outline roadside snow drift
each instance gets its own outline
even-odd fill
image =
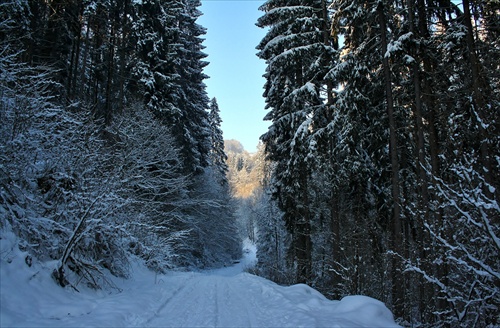
[[[315,290],[305,285],[283,287],[262,278],[243,272],[244,268],[253,263],[252,252],[237,265],[224,269],[202,272],[175,272],[158,276],[144,268],[138,261],[132,267],[132,279],[109,278],[118,287],[95,291],[79,286],[80,292],[57,286],[49,276],[55,262],[35,263],[29,268],[25,261],[26,254],[17,249],[14,234],[2,232],[0,243],[1,278],[0,293],[0,326],[5,327],[192,327],[397,327],[389,310],[379,301],[365,296],[349,296],[340,301],[331,301]]]

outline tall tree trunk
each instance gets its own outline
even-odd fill
[[[330,219],[331,221],[330,226],[332,238],[332,255],[333,277],[333,289],[335,293],[335,297],[341,297],[339,287],[343,278],[340,274],[341,270],[340,261],[341,254],[340,225],[340,212],[338,206],[338,195],[335,195],[333,191],[331,191],[330,200]]]
[[[300,197],[300,199],[296,199],[297,203],[297,207],[295,213],[295,234],[294,238],[295,244],[294,246],[295,250],[297,264],[296,281],[298,283],[310,283],[312,276],[312,250],[310,212],[309,207],[307,175],[304,165],[303,166],[304,170],[301,171],[303,175],[299,178],[300,188],[299,195],[294,195]]]
[[[80,87],[76,90],[83,94],[85,100],[89,100],[90,95],[89,78],[88,79],[89,74],[87,73],[88,59],[90,44],[90,28],[87,28],[86,30],[84,42],[83,41],[84,48],[82,60],[82,66],[80,71],[81,77],[81,82]],[[87,22],[88,25],[91,22]]]
[[[428,215],[428,205],[429,201],[427,185],[427,180],[425,168],[426,164],[423,117],[423,111],[420,70],[420,57],[415,48],[413,48],[411,52],[414,60],[411,64],[411,70],[413,74],[413,83],[415,96],[414,113],[415,113],[417,142],[416,141],[417,151],[417,162],[418,192],[420,194],[419,207],[419,211],[425,220]],[[413,4],[414,0],[407,0],[407,5],[409,17],[410,32],[418,38],[419,36],[414,27],[414,11]]]
[[[428,182],[426,170],[426,161],[424,131],[423,116],[423,96],[421,88],[420,62],[421,52],[415,46],[410,50],[414,60],[411,64],[411,70],[413,74],[413,81],[415,97],[414,114],[415,112],[417,143],[416,141],[417,160],[416,171],[417,169],[418,189],[417,193],[418,201],[418,214],[416,228],[416,237],[415,246],[417,255],[419,259],[428,259],[427,250],[430,244],[430,239],[424,225],[429,222],[429,218],[430,200],[428,190]],[[423,316],[425,309],[429,308],[429,302],[433,302],[433,287],[424,281],[419,289],[419,307]],[[408,16],[410,32],[422,43],[420,31],[415,29],[415,19],[414,15],[415,11],[414,4],[414,0],[407,0]],[[425,20],[425,8],[421,8],[423,0],[418,0],[419,12],[419,24]],[[422,263],[425,272],[431,272],[431,264],[424,260],[420,263]],[[411,262],[415,262],[415,257]]]
[[[391,175],[392,195],[393,205],[392,228],[392,248],[396,254],[403,255],[404,248],[403,245],[403,236],[401,218],[400,195],[399,166],[396,125],[394,110],[392,89],[391,82],[391,73],[388,58],[386,54],[388,44],[386,35],[387,29],[383,2],[380,1],[377,8],[380,22],[381,33],[382,59],[383,72],[385,80],[385,88],[387,107],[387,113],[389,121],[390,138],[389,143],[390,143]],[[404,313],[404,284],[401,267],[401,262],[398,256],[393,256],[392,267],[392,301],[394,314],[398,317],[402,317]]]
[[[116,22],[115,19],[112,23],[108,53],[107,72],[107,77],[105,98],[104,119],[105,126],[109,126],[111,123],[113,113],[112,96],[113,79],[115,64],[114,58],[115,56],[115,42],[116,38],[115,34],[116,30]]]
[[[467,29],[466,43],[467,42],[469,62],[472,76],[473,100],[474,109],[473,109],[481,122],[477,122],[479,129],[480,139],[480,155],[483,168],[483,172],[485,179],[488,183],[493,184],[491,170],[492,166],[490,157],[489,144],[490,140],[484,124],[487,124],[485,103],[486,103],[484,92],[487,91],[482,87],[486,85],[484,77],[481,73],[480,64],[476,51],[474,36],[474,31],[471,19],[470,4],[469,0],[463,0],[464,22]],[[487,195],[492,196],[489,188],[485,188],[484,191]]]
[[[433,208],[428,214],[429,224],[434,227],[443,227],[443,210],[438,206],[434,207],[433,204],[440,204],[442,201],[436,191],[436,178],[441,177],[439,156],[441,152],[439,144],[438,125],[438,111],[436,102],[437,96],[432,85],[432,80],[431,76],[435,74],[434,69],[436,65],[426,49],[420,48],[421,59],[423,64],[424,75],[422,79],[423,99],[426,111],[424,115],[427,122],[431,177],[429,183],[431,192],[429,194],[429,208]],[[422,245],[429,248],[427,259],[427,264],[424,264],[424,268],[447,286],[448,266],[446,261],[443,257],[443,251],[431,239],[427,245]],[[430,322],[435,318],[433,313],[443,311],[448,307],[447,301],[442,297],[436,297],[439,293],[439,289],[434,285],[426,296],[427,307],[428,311],[422,314],[424,320]],[[425,47],[426,41],[430,38],[430,34],[428,26],[428,18],[427,7],[424,0],[417,0],[418,22],[418,30],[419,36],[423,39],[421,43],[421,47]],[[428,239],[428,232],[424,231]],[[442,25],[447,25],[444,21]],[[424,311],[426,307],[421,307]]]
[[[77,21],[75,21],[76,28],[75,29],[75,38],[74,57],[72,54],[72,64],[70,68],[70,73],[68,93],[68,98],[71,99],[77,95],[81,97],[79,94],[80,88],[77,81],[82,80],[82,76],[78,76],[81,74],[80,63],[81,52],[82,40],[82,23],[84,11],[84,7],[83,3],[80,3],[78,9],[78,14]]]
[[[125,0],[123,4],[123,9],[121,23],[121,30],[119,42],[118,57],[119,66],[118,69],[119,71],[117,75],[119,92],[119,110],[122,110],[125,104],[125,81],[129,76],[129,72],[127,72],[127,56],[128,52],[127,48],[130,41],[130,26],[128,21],[131,9],[130,0]]]
[[[327,0],[322,0],[322,13],[323,27],[322,25],[323,33],[323,41],[326,47],[331,46],[332,40],[330,36],[331,34],[329,28],[330,30],[330,25],[326,23],[329,21],[328,14],[328,7],[326,1]],[[326,89],[327,97],[327,102],[326,106],[331,106],[333,103],[333,83],[329,78],[326,82],[326,86],[327,90]]]

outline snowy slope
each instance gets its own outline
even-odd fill
[[[305,285],[282,287],[262,278],[243,272],[245,266],[251,265],[253,260],[251,252],[238,264],[229,268],[203,272],[173,272],[167,275],[157,276],[143,267],[138,261],[133,265],[132,279],[114,279],[114,283],[122,290],[108,288],[100,291],[82,289],[80,293],[56,286],[49,276],[54,263],[35,263],[29,268],[25,262],[25,255],[15,245],[14,234],[3,232],[0,236],[0,275],[0,327],[37,327],[378,327],[397,327],[389,310],[379,301],[364,296],[349,296],[340,301],[329,301],[317,291]]]

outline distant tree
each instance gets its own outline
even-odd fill
[[[190,193],[190,197],[195,203],[185,212],[194,219],[190,231],[192,249],[191,254],[195,264],[200,267],[218,267],[229,264],[241,257],[241,241],[236,222],[235,209],[235,205],[232,200],[227,185],[220,185],[218,172],[214,171],[210,166],[203,173],[196,176],[194,185]]]
[[[211,150],[211,165],[213,168],[220,175],[219,179],[222,185],[227,185],[227,180],[228,166],[226,162],[227,158],[226,152],[224,150],[224,144],[223,133],[221,129],[221,123],[220,112],[218,104],[216,98],[212,98],[212,99],[209,105],[209,118],[210,124],[212,149]]]
[[[269,190],[264,188],[258,190],[252,197],[248,215],[254,220],[256,235],[255,240],[257,247],[257,255],[258,259],[257,268],[257,273],[262,276],[282,284],[292,284],[295,280],[295,275],[290,265],[290,249],[291,237],[285,226],[285,222],[282,216],[283,214],[272,200]]]
[[[228,179],[230,188],[233,196],[237,198],[252,198],[254,193],[261,185],[264,164],[264,154],[262,146],[260,150],[256,153],[250,153],[246,152],[241,144],[235,140],[225,140],[227,157],[228,169]]]

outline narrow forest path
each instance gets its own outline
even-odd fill
[[[174,272],[158,276],[138,264],[133,269],[131,278],[114,281],[121,288],[120,292],[84,290],[80,293],[56,287],[50,279],[49,272],[42,266],[29,268],[22,262],[22,256],[12,258],[10,263],[2,261],[1,272],[0,326],[5,327],[396,327],[389,310],[379,301],[363,296],[349,296],[340,301],[329,301],[317,291],[305,285],[280,286],[263,278],[244,272],[245,267],[252,265],[255,261],[254,252],[247,251],[241,262],[233,266],[221,269],[201,272]]]

